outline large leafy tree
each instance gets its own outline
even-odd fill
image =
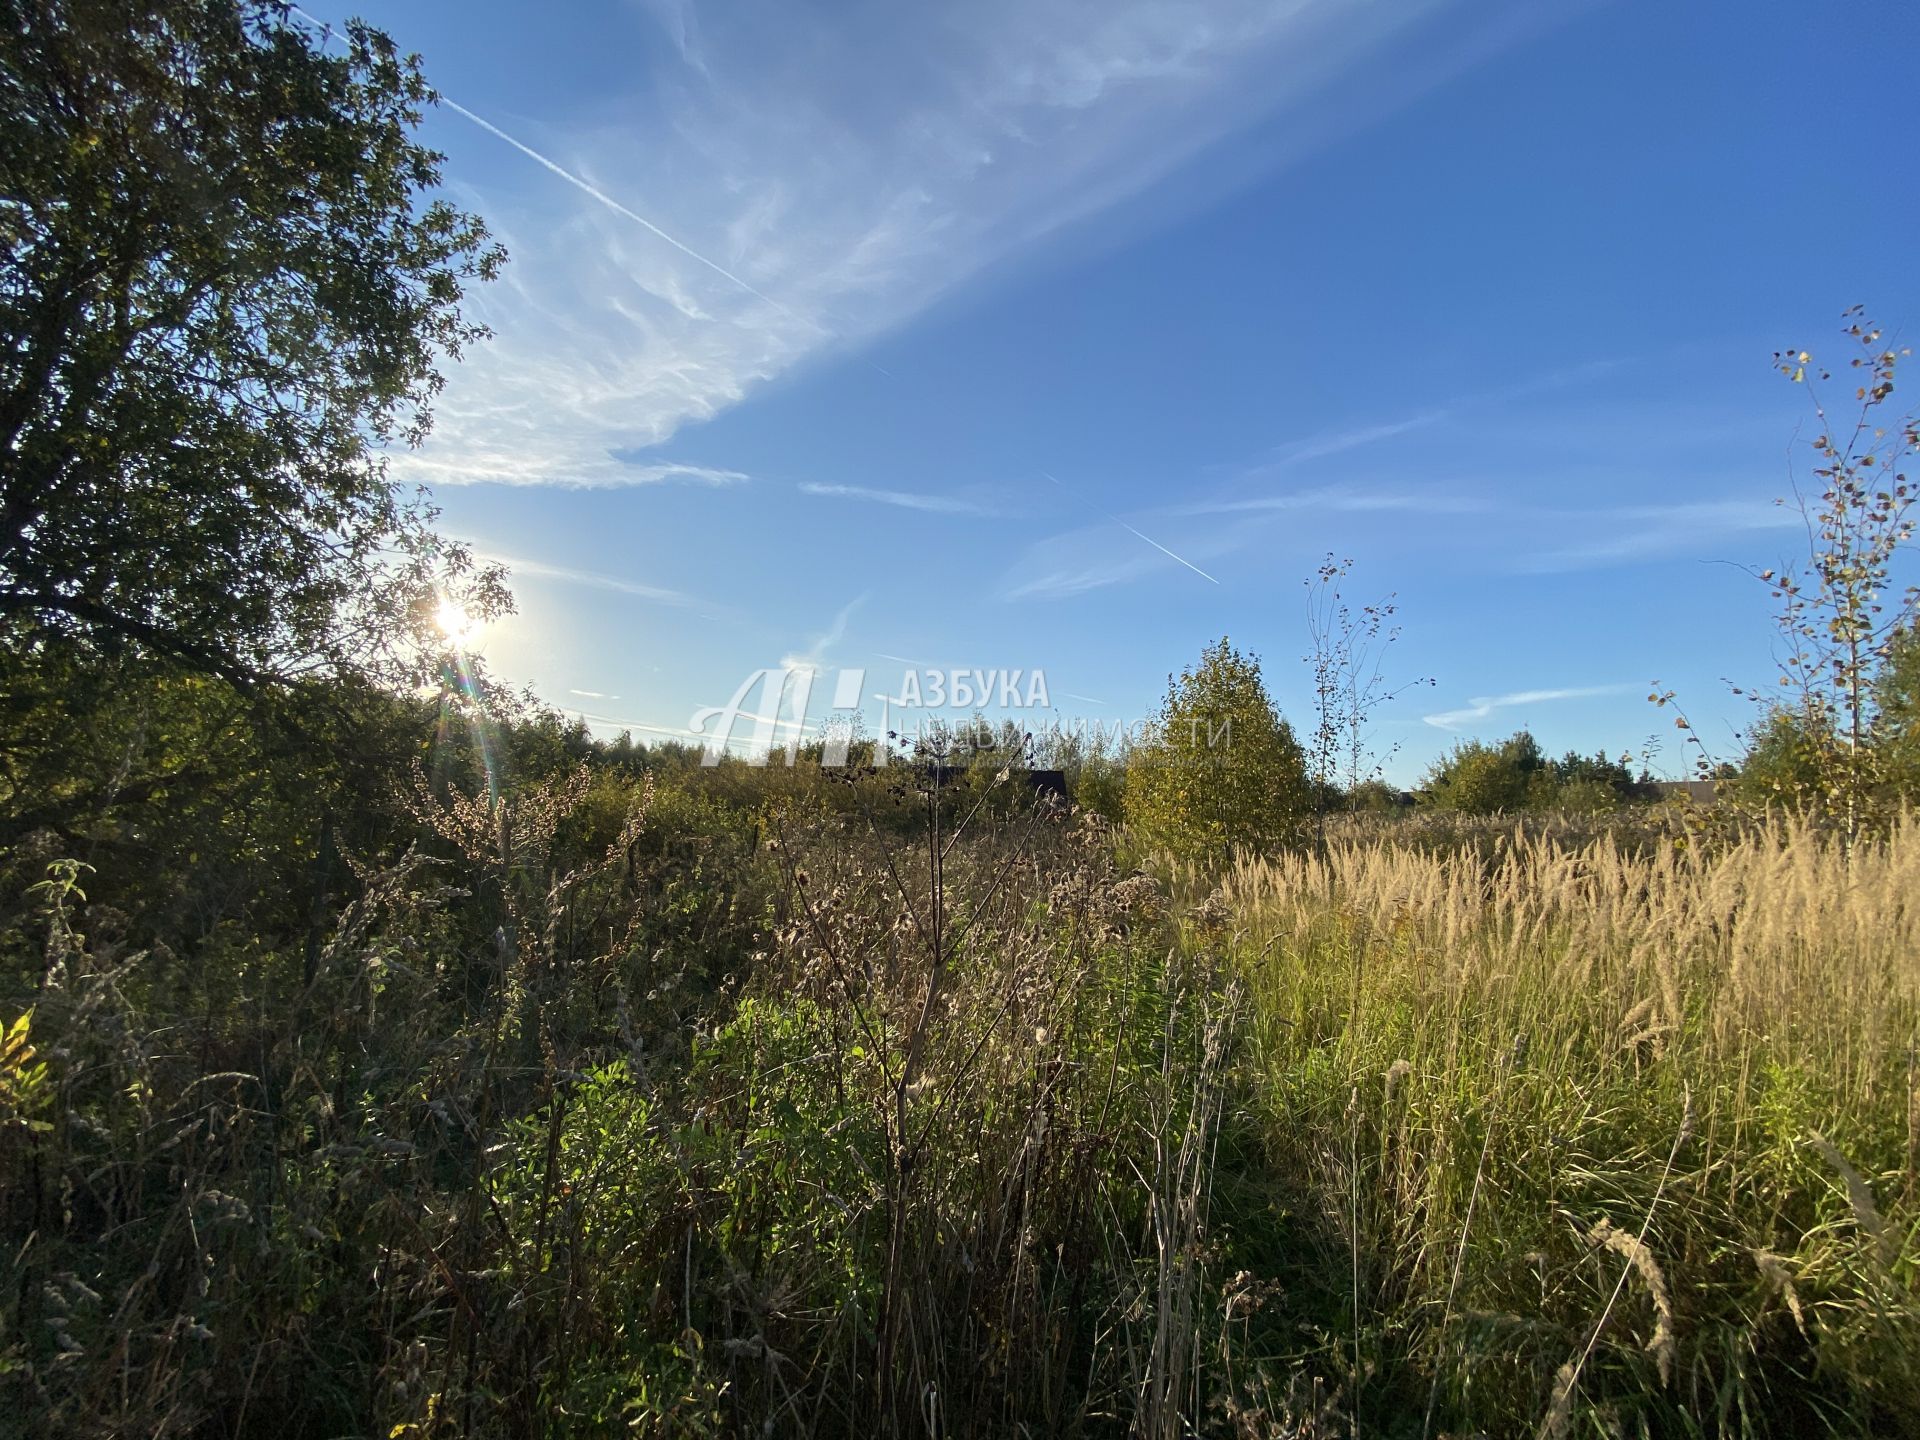
[[[1552,768],[1533,736],[1524,729],[1496,746],[1476,740],[1461,741],[1430,767],[1422,786],[1430,804],[1436,808],[1480,814],[1519,811],[1549,799],[1553,786]]]
[[[1148,841],[1195,859],[1221,859],[1237,849],[1263,850],[1298,836],[1312,809],[1305,754],[1290,724],[1278,714],[1267,692],[1256,657],[1238,652],[1225,637],[1204,651],[1198,664],[1172,680],[1149,737],[1129,758],[1125,804],[1126,819]]]
[[[134,7],[106,0],[0,0],[0,599],[0,629],[13,647],[67,638],[92,649],[164,657],[235,681],[335,665],[374,654],[432,575],[467,572],[468,557],[433,540],[428,510],[387,475],[384,448],[424,435],[440,362],[482,333],[459,314],[463,290],[502,261],[480,221],[433,197],[441,159],[413,135],[431,94],[415,60],[362,24],[323,38],[280,5],[236,0],[166,0]],[[465,575],[483,605],[502,602],[496,576]]]

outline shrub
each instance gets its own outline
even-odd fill
[[[1149,740],[1136,748],[1129,761],[1125,807],[1129,824],[1150,844],[1164,847],[1183,858],[1222,862],[1235,850],[1265,851],[1295,838],[1312,810],[1304,753],[1287,721],[1280,717],[1267,694],[1257,658],[1237,652],[1226,638],[1205,650],[1198,664],[1171,681]]]

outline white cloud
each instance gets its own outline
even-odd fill
[[[734,470],[636,458],[631,452],[595,451],[585,446],[558,444],[521,450],[484,448],[456,451],[443,448],[395,453],[388,458],[393,475],[405,483],[443,486],[475,484],[542,485],[592,489],[633,487],[675,482],[718,487],[747,483],[749,476]]]
[[[680,608],[715,608],[698,598],[670,588],[655,586],[625,578],[498,553],[474,546],[474,556],[481,562],[502,565],[509,570],[509,581],[515,576],[546,579],[613,592]]]
[[[1330,485],[1310,489],[1238,499],[1225,499],[1203,502],[1180,508],[1175,513],[1194,515],[1217,514],[1251,514],[1276,511],[1317,510],[1348,513],[1398,512],[1437,515],[1478,514],[1490,509],[1490,503],[1483,498],[1432,490],[1376,489],[1361,485]]]
[[[995,512],[972,502],[953,497],[846,485],[805,482],[798,487],[801,492],[810,496],[859,500],[923,512],[958,515],[987,516]]]
[[[1152,520],[1155,530],[1174,542],[1166,544],[1043,472],[1068,498],[1074,509],[1103,520],[1030,543],[1002,583],[1001,596],[1006,601],[1065,598],[1163,573],[1176,566],[1215,586],[1221,582],[1200,563],[1233,552],[1247,542],[1250,526],[1197,530],[1189,525],[1170,530],[1163,527],[1192,512],[1184,510],[1158,511]],[[1123,531],[1141,544],[1132,544],[1114,531]]]
[[[1636,688],[1630,685],[1614,684],[1610,685],[1521,691],[1499,696],[1471,698],[1465,707],[1424,716],[1424,723],[1445,730],[1456,730],[1470,722],[1490,718],[1496,710],[1545,703],[1618,694]]]
[[[1395,421],[1360,427],[1345,431],[1326,433],[1284,446],[1275,454],[1273,463],[1278,467],[1292,466],[1357,449],[1437,424],[1450,418],[1455,411],[1451,406],[1421,412]]]
[[[1442,403],[1386,421],[1323,432],[1277,446],[1248,474],[1257,475],[1288,470],[1316,460],[1328,458],[1507,405],[1511,402],[1585,384],[1617,370],[1622,362],[1604,357],[1545,372],[1518,382],[1486,390],[1455,395]]]
[[[619,717],[613,717],[576,709],[571,712],[590,725],[602,729],[616,731],[633,731],[683,740],[704,740],[708,738],[700,732],[683,726],[665,726]]]
[[[783,657],[781,667],[786,670],[801,670],[817,672],[823,668],[827,652],[844,638],[850,617],[869,598],[863,594],[842,607],[827,630],[816,637],[806,652]]]
[[[1149,559],[1136,562],[1121,561],[1106,565],[1096,565],[1070,570],[1047,571],[1015,583],[1005,593],[1004,598],[1010,601],[1069,598],[1094,590],[1136,579],[1157,568]]]
[[[1002,594],[1005,600],[1012,602],[1030,599],[1063,599],[1140,579],[1151,574],[1165,572],[1169,567],[1155,555],[1114,545],[1106,555],[1078,562],[1025,573],[1024,578],[1010,579]]]
[[[827,23],[812,9],[762,0],[695,17],[686,0],[646,0],[662,45],[613,26],[606,43],[633,48],[634,87],[562,130],[490,112],[488,94],[460,95],[498,155],[450,174],[474,192],[513,253],[507,280],[478,294],[473,309],[497,334],[454,369],[425,449],[395,458],[398,472],[423,481],[610,485],[704,478],[681,466],[656,475],[614,457],[662,442],[813,356],[856,344],[912,316],[981,270],[1145,190],[1213,142],[1282,107],[1301,111],[1280,164],[1418,88],[1432,49],[1360,86],[1339,84],[1410,27],[1439,9],[1513,10],[1510,0],[1414,0],[1357,7],[1331,0],[987,0],[960,10],[873,6],[858,23]]]
[[[1730,536],[1750,532],[1799,527],[1803,518],[1792,508],[1756,500],[1721,500],[1646,506],[1628,506],[1593,512],[1568,512],[1545,533],[1583,533],[1592,537],[1572,546],[1561,546],[1524,556],[1519,567],[1526,572],[1549,573],[1601,567],[1699,552]]]

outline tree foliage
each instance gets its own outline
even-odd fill
[[[1868,818],[1920,796],[1920,632],[1909,625],[1893,632],[1869,681],[1869,713],[1858,757],[1850,756],[1851,738],[1838,727],[1839,712],[1824,704],[1775,704],[1748,731],[1745,756],[1729,786],[1730,795],[1752,804],[1821,809],[1836,776],[1856,772],[1872,781],[1858,799]]]
[[[1758,806],[1780,804],[1796,809],[1805,798],[1816,793],[1834,740],[1830,725],[1815,726],[1799,708],[1783,705],[1770,710],[1752,726],[1746,738],[1746,752],[1735,773],[1724,782],[1727,797]]]
[[[1920,627],[1910,621],[1891,638],[1874,682],[1874,742],[1881,752],[1880,769],[1884,784],[1895,799],[1910,802],[1920,798]]]
[[[502,258],[479,220],[432,198],[441,158],[413,137],[430,93],[417,62],[366,25],[349,25],[338,55],[280,6],[255,0],[169,0],[136,8],[93,0],[11,0],[0,13],[0,609],[15,646],[60,638],[159,655],[238,680],[369,655],[390,637],[432,577],[465,574],[469,557],[434,541],[427,511],[387,475],[382,448],[424,435],[439,362],[483,333],[459,314],[464,289],[494,273]],[[497,576],[466,577],[483,609],[504,603]]]
[[[1547,777],[1547,760],[1531,733],[1522,730],[1499,745],[1490,745],[1475,739],[1461,741],[1431,766],[1422,784],[1430,804],[1436,808],[1483,814],[1527,809],[1537,782]]]
[[[1915,487],[1906,469],[1920,449],[1920,411],[1890,420],[1886,412],[1906,350],[1895,350],[1856,305],[1844,318],[1856,383],[1850,420],[1830,413],[1823,388],[1833,377],[1806,349],[1778,352],[1775,365],[1791,380],[1809,387],[1818,429],[1812,444],[1817,495],[1795,491],[1792,503],[1805,521],[1809,553],[1799,564],[1759,572],[1779,607],[1776,622],[1781,637],[1778,688],[1754,695],[1765,711],[1758,729],[1769,783],[1792,784],[1791,800],[1829,814],[1850,839],[1873,820],[1878,803],[1891,788],[1881,765],[1888,753],[1875,741],[1879,694],[1875,680],[1913,616],[1920,591],[1901,587],[1892,567],[1914,532]],[[1795,763],[1780,765],[1790,749]]]
[[[1354,562],[1328,554],[1307,586],[1307,615],[1311,651],[1305,658],[1312,669],[1316,720],[1307,746],[1318,832],[1324,841],[1326,810],[1337,801],[1353,806],[1363,786],[1380,784],[1386,763],[1398,752],[1397,742],[1381,754],[1372,749],[1374,720],[1380,708],[1416,686],[1435,684],[1428,676],[1392,685],[1385,675],[1386,652],[1400,636],[1395,595],[1353,609],[1343,590]]]
[[[1436,808],[1478,814],[1554,809],[1607,812],[1646,795],[1646,788],[1636,780],[1625,757],[1617,759],[1598,752],[1590,757],[1571,750],[1558,760],[1549,759],[1530,732],[1522,730],[1497,745],[1466,739],[1430,767],[1423,784],[1428,804]]]
[[[1290,724],[1279,715],[1267,692],[1256,657],[1238,652],[1225,637],[1205,650],[1198,664],[1172,679],[1150,736],[1129,758],[1125,809],[1129,823],[1148,841],[1189,857],[1221,858],[1236,849],[1266,849],[1292,838],[1312,811],[1305,756]]]

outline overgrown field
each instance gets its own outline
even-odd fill
[[[921,157],[970,177],[990,159],[912,84],[970,100],[994,135],[1037,104],[1071,210],[1130,193],[1128,156],[1096,135],[1144,134],[1271,68],[1208,59],[1318,45],[1344,64],[1387,31],[1286,15],[1181,27],[1121,13],[1040,24],[1031,45],[941,19],[954,54],[1018,54],[1023,81],[981,88],[910,46],[901,163],[861,164],[855,113],[785,79],[832,87],[827,50],[748,20],[742,54],[777,61],[752,103],[713,112],[817,172],[921,217],[834,254],[761,223],[788,186],[698,121],[706,67],[689,19],[636,42],[701,73],[663,106],[571,89],[653,67],[568,61],[562,99],[662,123],[632,136],[732,253],[726,269],[474,112],[497,161],[524,160],[728,284],[721,310],[559,211],[514,228],[584,268],[478,303],[506,253],[467,200],[504,193],[484,172],[448,173],[425,128],[438,100],[421,60],[376,28],[278,0],[30,0],[0,20],[0,1440],[534,1440],[534,1437],[1439,1437],[1920,1436],[1920,420],[1895,377],[1911,357],[1853,305],[1838,347],[1772,358],[1810,402],[1772,534],[1727,500],[1581,482],[1619,472],[1624,391],[1545,408],[1559,481],[1514,470],[1513,537],[1587,547],[1521,580],[1473,506],[1370,502],[1360,470],[1272,497],[1280,560],[1321,531],[1371,546],[1387,510],[1413,586],[1472,590],[1434,660],[1535,650],[1504,613],[1571,596],[1573,569],[1664,632],[1622,652],[1697,678],[1720,598],[1677,576],[1701,544],[1750,573],[1773,611],[1738,760],[1709,751],[1716,702],[1653,684],[1679,743],[1555,757],[1529,732],[1471,734],[1500,711],[1616,687],[1565,686],[1548,668],[1428,717],[1457,735],[1403,791],[1388,708],[1438,679],[1390,665],[1395,595],[1354,594],[1354,562],[1330,551],[1306,582],[1306,671],[1284,716],[1255,653],[1219,636],[1181,671],[1151,716],[1061,715],[1037,662],[1159,664],[1165,641],[1230,607],[1235,623],[1288,648],[1265,555],[1267,499],[1176,507],[1236,531],[1246,586],[1223,583],[1120,518],[1170,514],[1151,465],[1086,507],[1213,583],[1212,600],[1155,598],[1155,622],[1120,653],[1072,645],[1129,613],[1042,624],[1024,602],[1091,589],[1076,574],[982,586],[1048,512],[952,448],[979,416],[1019,429],[945,357],[875,433],[911,470],[951,450],[906,490],[798,483],[849,520],[801,520],[779,476],[838,473],[803,452],[826,413],[788,394],[801,445],[721,512],[590,499],[651,481],[731,489],[774,430],[733,459],[660,448],[807,355],[851,359],[878,331],[813,312],[907,318],[944,287],[941,247],[1047,230],[987,181],[899,188]],[[532,536],[538,615],[502,651],[649,720],[602,738],[491,671],[480,639],[514,608],[505,563],[440,530],[425,478],[582,491]],[[1079,306],[1094,346],[1246,381],[1200,387],[1248,403],[1339,401],[1259,296],[1124,344],[1134,307]],[[1418,327],[1379,365],[1371,327],[1340,325],[1343,431],[1380,440],[1541,388],[1487,373],[1423,399]],[[1578,334],[1449,326],[1434,354],[1535,370],[1542,339],[1599,354]],[[1221,453],[1184,484],[1240,490],[1350,442]],[[907,667],[897,697],[830,659],[883,644],[1021,669]],[[453,366],[498,323],[507,346],[457,396],[449,446],[414,458]],[[1110,74],[1147,108],[1116,127],[1030,78]],[[861,598],[802,650],[795,625],[858,572],[889,628],[847,636]],[[1192,451],[1157,430],[1150,372],[1116,441],[1141,456]],[[671,324],[599,301],[595,276],[632,273]],[[1676,487],[1693,452],[1658,431],[1627,435]],[[1679,766],[1722,808],[1675,808],[1652,770]],[[1727,327],[1726,297],[1684,313],[1697,359]],[[1737,436],[1710,398],[1671,437]],[[739,665],[728,704],[661,725]],[[516,83],[565,58],[564,44],[514,58]],[[1860,236],[1897,233],[1854,204],[1832,217]]]
[[[1920,1275],[1916,981],[1920,978],[1920,839],[1911,825],[1851,855],[1807,829],[1767,827],[1715,844],[1560,842],[1518,834],[1473,848],[1422,851],[1381,835],[1234,871],[1225,890],[1236,918],[1235,961],[1250,998],[1241,1092],[1261,1159],[1219,1218],[1255,1248],[1244,1263],[1275,1280],[1274,1346],[1348,1388],[1350,1420],[1384,1433],[1913,1433],[1920,1424]]]
[[[1908,825],[1849,854],[1810,830],[1761,827],[1737,837],[1364,829],[1211,879],[1119,859],[1127,843],[1099,821],[980,788],[931,796],[910,775],[733,804],[724,767],[709,786],[631,787],[582,770],[492,801],[418,776],[402,817],[413,839],[382,864],[355,858],[352,902],[322,929],[272,942],[217,927],[188,955],[155,940],[47,836],[11,856],[2,1149],[6,1426],[56,1435],[1010,1434],[1900,1434],[1920,1426],[1915,959],[1920,836]]]

